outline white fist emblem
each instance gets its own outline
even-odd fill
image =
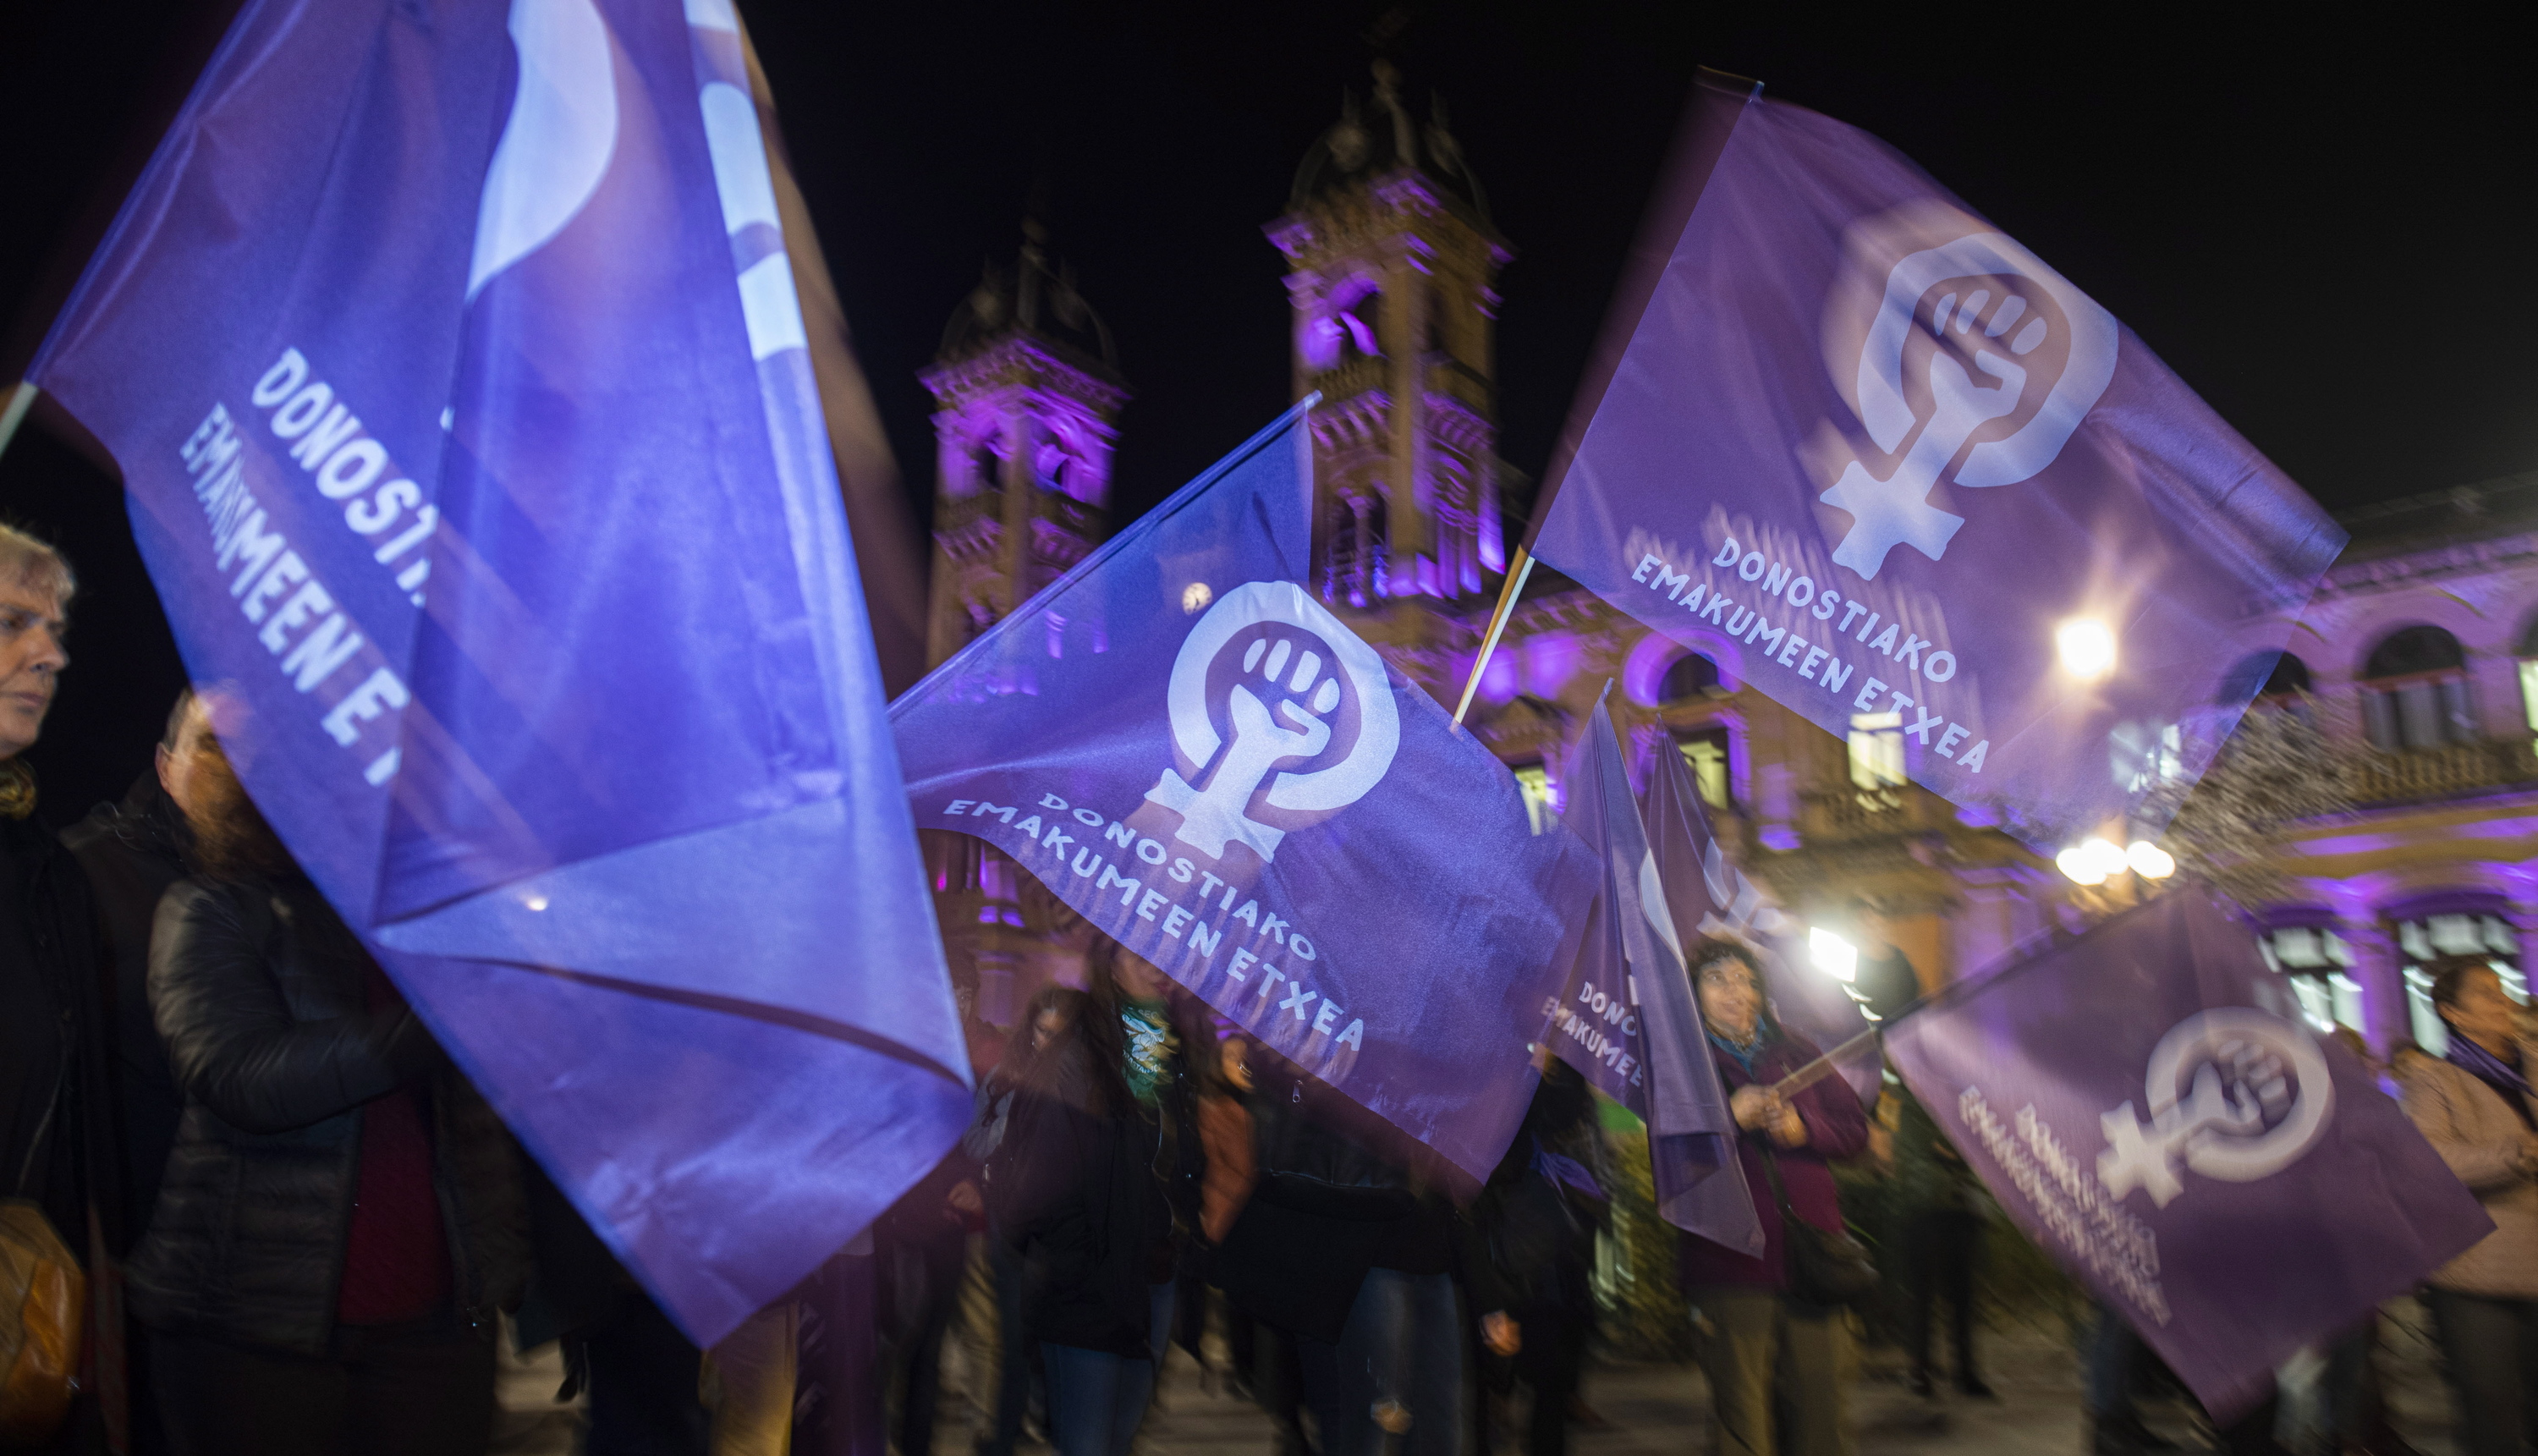
[[[1997,487],[2027,481],[2051,463],[2111,379],[2118,339],[2113,317],[2010,237],[1982,231],[1905,253],[1887,270],[1856,361],[1855,403],[1868,435],[1893,461],[1881,474],[1854,458],[1820,498],[1854,518],[1831,559],[1867,579],[1876,577],[1892,548],[1906,544],[1937,561],[1964,519],[1929,502],[1928,496],[1962,457],[1952,482],[1961,487]],[[1927,236],[1932,227],[1904,225],[1890,216],[1860,226],[1848,240],[1853,273]],[[1937,222],[1948,231],[1979,225],[1951,211]],[[2016,423],[1976,442],[1976,436],[2003,420]]]
[[[1203,616],[1175,658],[1169,695],[1175,761],[1146,798],[1182,818],[1175,837],[1211,859],[1222,859],[1230,844],[1242,843],[1268,862],[1286,832],[1317,821],[1363,797],[1387,771],[1398,745],[1398,713],[1378,656],[1292,582],[1252,582],[1228,592]]]

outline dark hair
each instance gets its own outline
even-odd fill
[[[197,771],[198,815],[186,816],[195,837],[195,860],[207,876],[224,879],[289,873],[298,869],[293,857],[240,781],[226,753],[216,739],[205,747]]]
[[[1006,1045],[1007,1049],[995,1072],[1006,1083],[1019,1084],[1029,1077],[1037,1063],[1049,1053],[1035,1048],[1034,1039],[1039,1018],[1053,1011],[1059,1014],[1065,1024],[1050,1042],[1052,1053],[1085,1016],[1088,999],[1084,993],[1067,987],[1051,985],[1043,988],[1028,1002]]]
[[[1115,1084],[1119,1106],[1127,1106],[1128,1093],[1124,1075],[1125,1037],[1121,1020],[1123,997],[1114,972],[1119,956],[1129,953],[1114,940],[1099,934],[1088,956],[1088,992],[1093,1013],[1088,1019],[1089,1039],[1101,1068],[1096,1075]],[[1197,1094],[1238,1095],[1224,1075],[1214,1025],[1206,1007],[1165,976],[1167,1015],[1177,1041],[1178,1074]]]
[[[2499,984],[2500,976],[2489,961],[2480,959],[2463,958],[2446,960],[2437,966],[2430,997],[2437,1007],[2457,1007],[2469,976],[2477,972],[2495,974]]]
[[[1688,959],[1688,974],[1693,986],[1696,1012],[1699,1013],[1699,981],[1703,970],[1724,960],[1734,960],[1745,965],[1751,974],[1760,1002],[1757,1020],[1758,1034],[1775,1040],[1780,1031],[1772,1011],[1767,974],[1755,951],[1743,942],[1727,938],[1703,937],[1695,944]],[[1704,1013],[1703,1019],[1704,1029],[1708,1024]]]

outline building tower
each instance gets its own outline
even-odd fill
[[[1341,117],[1309,148],[1296,175],[1288,212],[1265,230],[1289,263],[1295,397],[1322,393],[1310,422],[1316,450],[1315,588],[1377,645],[1414,655],[1449,631],[1448,617],[1503,569],[1494,370],[1495,281],[1512,253],[1490,223],[1484,194],[1450,132],[1441,99],[1423,127],[1402,100],[1394,68],[1377,60],[1373,93],[1365,105],[1345,95]]]
[[[954,310],[935,363],[920,374],[936,403],[938,477],[928,626],[928,664],[937,664],[1073,565],[1103,538],[1116,417],[1128,398],[1108,330],[1075,288],[1070,271],[1049,267],[1038,223],[1026,221],[1021,254],[1010,275],[989,264],[978,286]]]
[[[1049,266],[1040,226],[1027,221],[1019,259],[1010,274],[992,266],[954,312],[935,363],[919,374],[935,400],[938,470],[927,642],[929,664],[938,664],[1082,560],[1106,535],[1105,516],[1117,416],[1128,398],[1107,328],[1077,291],[1069,271]],[[1009,1026],[1034,990],[1054,980],[1080,980],[1089,927],[1035,880],[976,838],[940,831],[920,832],[954,983],[971,995],[975,1014],[990,1025]]]

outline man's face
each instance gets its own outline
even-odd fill
[[[2456,1003],[2440,1009],[2454,1032],[2488,1045],[2514,1045],[2518,1039],[2517,1006],[2503,990],[2499,976],[2489,968],[2471,971],[2461,983]]]
[[[188,702],[173,747],[162,745],[157,754],[158,774],[163,787],[189,822],[197,822],[206,806],[207,774],[225,765],[206,762],[221,753],[218,740],[214,737],[208,695],[199,694]]]
[[[66,628],[59,600],[33,586],[0,583],[0,760],[13,758],[35,743],[56,690],[58,674],[69,662],[61,642]]]

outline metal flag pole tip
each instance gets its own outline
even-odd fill
[[[0,456],[4,454],[39,392],[36,385],[23,379],[13,387],[5,405],[0,407]]]

